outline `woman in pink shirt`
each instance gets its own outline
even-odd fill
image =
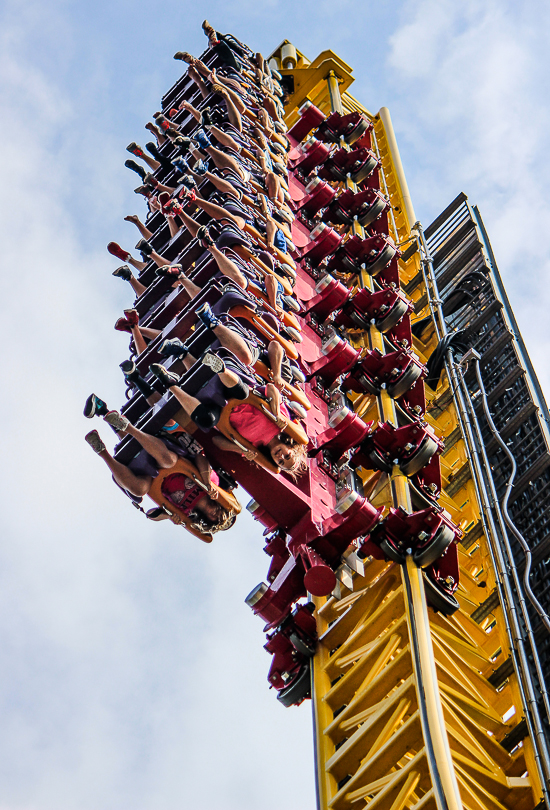
[[[224,436],[215,436],[213,441],[220,449],[239,453],[248,460],[253,461],[258,457],[258,453],[262,452],[278,467],[296,478],[307,470],[307,447],[299,443],[283,432],[292,419],[286,406],[281,400],[280,391],[271,383],[263,389],[269,408],[275,419],[272,419],[252,404],[245,403],[237,406],[232,410],[229,420],[230,424],[240,436],[250,442],[257,450],[244,450],[238,445]]]

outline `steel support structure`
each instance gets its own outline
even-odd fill
[[[425,388],[426,410],[422,417],[445,444],[440,460],[441,488],[437,503],[463,532],[457,548],[461,582],[455,594],[460,609],[453,613],[433,601],[426,575],[408,554],[402,563],[351,553],[338,571],[338,584],[330,597],[315,598],[320,645],[312,661],[312,692],[319,810],[368,807],[377,810],[468,808],[472,810],[531,810],[547,800],[548,761],[544,682],[530,643],[532,611],[523,608],[521,583],[513,571],[498,502],[499,479],[491,486],[487,469],[487,429],[480,413],[480,402],[472,402],[472,382],[449,352],[446,367],[433,389]],[[372,123],[371,142],[380,164],[380,186],[390,205],[387,219],[390,235],[401,250],[398,284],[414,302],[412,350],[426,364],[448,330],[430,250],[437,225],[424,233],[415,216],[388,110],[371,113],[348,93],[353,70],[330,50],[309,61],[286,40],[271,54],[270,65],[281,73],[288,91],[287,124],[293,126],[304,103],[310,101],[326,114],[359,112]],[[405,475],[397,464],[372,486],[372,472],[358,469],[366,491],[375,507],[400,508],[407,513],[425,508],[431,502],[414,477]],[[349,394],[355,410],[365,421],[407,425],[406,408],[383,387],[378,395]],[[388,352],[387,337],[374,326],[348,333],[354,346]],[[346,282],[354,288],[380,289],[376,279],[364,271]],[[354,188],[348,175],[340,188]],[[356,222],[349,233],[364,235]]]

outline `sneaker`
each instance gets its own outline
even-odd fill
[[[104,420],[118,431],[126,431],[131,424],[129,420],[125,417],[121,415],[118,411],[114,410],[109,412],[104,416]]]
[[[143,157],[144,153],[142,148],[137,144],[135,142],[132,142],[126,147],[126,151],[128,151],[136,156],[141,157]]]
[[[121,260],[125,262],[130,258],[130,254],[122,249],[118,244],[114,242],[110,242],[107,246],[108,252]]]
[[[293,285],[295,282],[297,277],[296,272],[292,267],[293,266],[283,263],[279,263],[276,269],[277,273],[286,277],[289,278]]]
[[[178,134],[178,135],[174,137],[173,141],[173,145],[177,147],[181,155],[185,155],[189,150],[191,143],[190,139]]]
[[[282,209],[277,210],[277,215],[281,221],[291,224],[294,222],[295,218],[293,214],[289,211]]]
[[[131,159],[125,161],[124,166],[137,173],[145,183],[146,172],[144,168]]]
[[[197,308],[195,312],[198,317],[207,328],[213,329],[219,325],[219,320],[213,313],[209,304],[205,303],[198,308]]]
[[[287,295],[283,295],[282,298],[286,305],[289,310],[296,312],[300,312],[301,308],[299,304],[296,299],[291,296]]]
[[[114,328],[118,331],[130,333],[132,332],[132,328],[129,322],[125,317],[120,317],[116,322]]]
[[[173,372],[169,372],[165,367],[160,364],[151,364],[149,368],[152,374],[164,384],[168,388],[174,385],[178,385],[180,380],[179,376]]]
[[[198,229],[196,238],[206,247],[214,246],[214,241],[212,238],[206,225],[203,225]]]
[[[134,193],[143,195],[144,197],[149,198],[153,196],[153,193],[151,188],[146,185],[142,185],[134,189]]]
[[[124,314],[130,326],[138,326],[139,322],[139,315],[136,309],[124,309]]]
[[[166,339],[159,347],[159,353],[165,356],[174,356],[183,358],[189,353],[190,349],[178,338]]]
[[[151,173],[147,173],[143,179],[145,183],[151,186],[156,189],[159,185],[159,183],[158,179],[154,177]]]
[[[183,61],[187,62],[191,59],[192,59],[191,55],[187,52],[176,52],[176,54],[174,54],[174,59]]]
[[[156,144],[152,142],[146,142],[146,148],[147,150],[157,162],[159,162],[163,168],[168,170],[171,169],[171,163],[168,158],[161,154]]]
[[[146,257],[150,257],[153,251],[152,245],[145,239],[140,239],[134,248],[138,250]]]
[[[191,175],[186,173],[182,175],[179,179],[180,183],[181,183],[190,191],[196,190],[196,184],[194,180]],[[188,167],[186,163],[186,168],[188,171]]]
[[[146,511],[146,517],[151,520],[156,521],[162,520],[170,516],[170,514],[166,508],[162,505],[157,507],[152,508]]]
[[[307,412],[304,406],[299,403],[295,401],[288,401],[287,404],[288,409],[299,419],[305,419],[307,416]]]
[[[89,444],[96,453],[100,453],[106,450],[106,447],[99,435],[98,430],[93,430],[84,437],[86,442]]]
[[[198,143],[200,148],[204,150],[211,146],[211,142],[207,134],[203,130],[199,130],[194,136],[194,140]]]
[[[208,170],[208,166],[206,162],[200,159],[193,168],[194,173],[200,176],[204,176]]]
[[[302,383],[306,383],[306,377],[304,373],[296,366],[291,364],[291,371],[293,379]]]
[[[155,117],[155,122],[161,130],[166,130],[171,127],[171,121],[162,114],[156,114]]]
[[[136,371],[136,367],[135,363],[131,360],[124,360],[119,366],[123,372],[126,377]]]
[[[189,170],[189,166],[183,157],[178,157],[171,161],[171,165],[175,168],[177,172],[185,176]],[[180,180],[181,182],[181,177]]]
[[[176,265],[172,266],[168,265],[164,265],[155,269],[155,274],[160,277],[169,277],[178,278],[181,273],[181,265]]]
[[[201,359],[201,363],[206,366],[210,368],[214,373],[218,374],[225,371],[225,365],[222,359],[212,353],[206,352]]]
[[[83,414],[86,418],[92,418],[94,415],[103,416],[108,412],[108,405],[93,393],[87,398],[84,409]]]
[[[158,201],[163,208],[168,204],[171,199],[171,195],[169,192],[163,191],[157,197]]]
[[[294,343],[300,343],[304,340],[300,332],[292,327],[286,325],[285,330],[288,336]]]
[[[132,273],[128,265],[124,264],[113,271],[112,276],[119,277],[126,281],[130,282],[132,277]]]
[[[182,181],[184,180],[180,178],[183,187],[178,195],[181,200],[185,199],[194,202],[196,199],[197,194],[196,193],[195,188],[190,188]]]

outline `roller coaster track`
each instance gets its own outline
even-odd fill
[[[479,810],[548,806],[548,736],[535,701],[536,681],[530,676],[514,598],[506,593],[506,567],[483,495],[484,488],[467,421],[466,405],[457,390],[458,379],[450,357],[436,391],[427,392],[425,420],[446,445],[441,456],[441,505],[463,532],[457,548],[461,582],[454,594],[460,607],[455,613],[433,591],[428,577],[413,561],[412,549],[406,549],[400,562],[347,552],[332,596],[314,598],[319,642],[312,664],[312,691],[318,798],[320,810],[368,807],[375,810],[469,808]],[[331,51],[324,51],[311,63],[286,40],[271,56],[271,65],[282,73],[290,92],[286,111],[289,128],[297,122],[305,102],[311,102],[325,114],[358,112],[373,123],[372,147],[381,163],[381,188],[392,205],[387,219],[391,236],[404,252],[399,260],[399,282],[415,302],[415,320],[431,315],[432,326],[413,339],[414,351],[424,364],[439,343],[438,294],[429,284],[430,256],[414,213],[388,111],[371,114],[347,92],[353,79],[350,67]],[[375,506],[401,508],[410,513],[422,503],[417,486],[396,466],[373,490],[370,499]],[[383,388],[375,398],[352,394],[355,412],[364,419],[399,424],[398,405]],[[352,345],[387,352],[383,334],[374,326],[349,335]],[[375,289],[372,277],[362,270],[356,281],[358,288]],[[361,237],[366,235],[356,219],[351,231]],[[356,189],[348,174],[340,187]],[[366,488],[371,474],[359,469]]]

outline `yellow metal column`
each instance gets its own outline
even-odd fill
[[[343,109],[338,82],[338,78],[334,70],[330,70],[327,79],[327,83],[329,92],[331,111],[343,114]]]
[[[421,713],[425,741],[430,752],[428,756],[428,761],[437,804],[439,810],[461,810],[462,804],[455,775],[442,709],[430,630],[430,625],[421,570],[414,564],[412,557],[407,555],[406,568],[403,572],[407,597],[406,603],[409,627],[412,638],[411,643],[416,648],[412,658],[420,704],[424,702],[424,709]]]

